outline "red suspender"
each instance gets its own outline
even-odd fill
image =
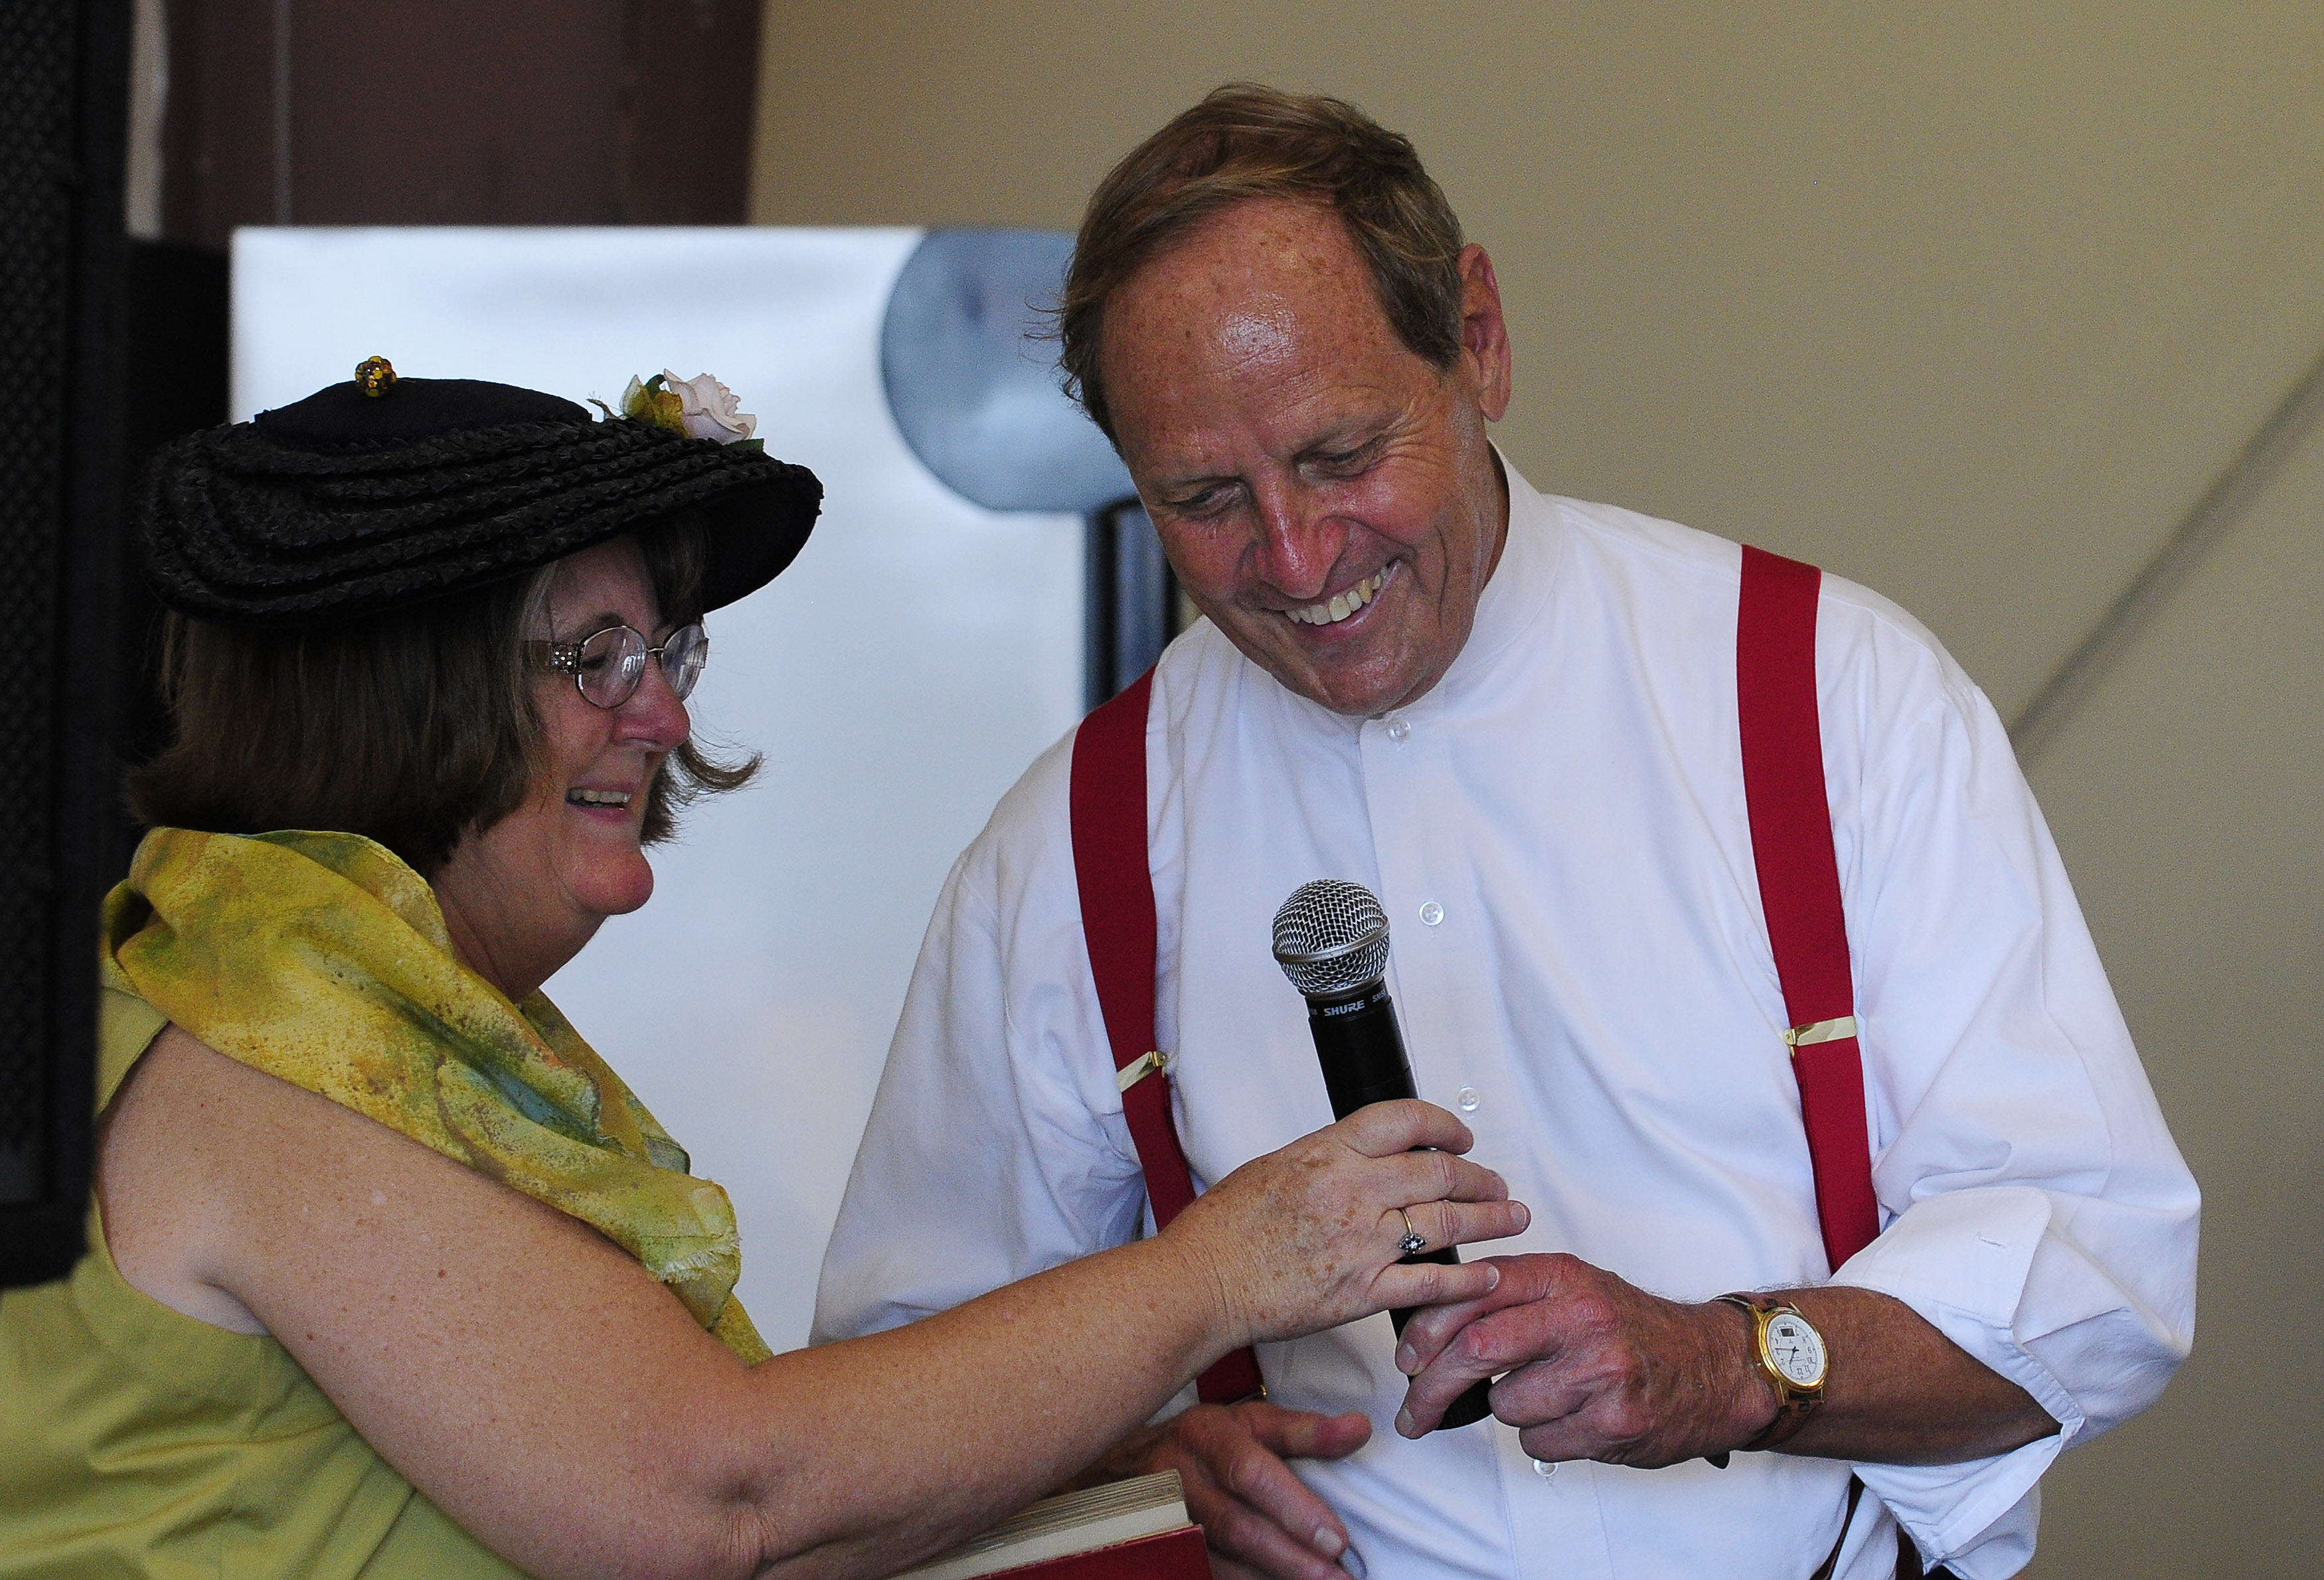
[[[1076,731],[1071,764],[1070,815],[1074,857],[1087,948],[1118,1078],[1130,1080],[1123,1092],[1124,1115],[1137,1150],[1157,1227],[1167,1225],[1195,1198],[1191,1173],[1171,1119],[1168,1078],[1156,1047],[1157,922],[1148,858],[1147,817],[1146,733],[1152,675],[1150,671],[1089,715]],[[1198,1395],[1206,1403],[1230,1403],[1264,1392],[1256,1355],[1247,1346],[1225,1356],[1198,1378]]]
[[[1877,1236],[1879,1217],[1872,1185],[1862,1068],[1854,1017],[1852,979],[1823,770],[1814,663],[1814,638],[1821,571],[1748,546],[1743,548],[1737,654],[1742,762],[1753,850],[1764,908],[1791,1028],[1786,1033],[1800,1092],[1824,1245],[1833,1271]]]

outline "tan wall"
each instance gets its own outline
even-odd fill
[[[1895,596],[1932,625],[2008,714],[2020,705],[2324,344],[2324,8],[2312,4],[2172,6],[1560,5],[863,4],[776,0],[769,7],[752,216],[768,222],[1071,225],[1093,179],[1143,133],[1217,81],[1239,76],[1342,93],[1413,136],[1501,274],[1517,351],[1518,397],[1500,438],[1536,484],[1637,507],[1812,558]],[[2162,1406],[2052,1474],[2037,1576],[2315,1574],[2324,1496],[2314,1461],[2324,1378],[2313,1345],[2324,1223],[2316,1181],[2324,1097],[2324,436],[2317,436],[2132,652],[2033,772],[2173,1127],[2208,1192],[2198,1353]]]

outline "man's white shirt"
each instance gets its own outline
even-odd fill
[[[1465,648],[1432,692],[1379,720],[1348,721],[1285,690],[1204,621],[1173,643],[1157,669],[1148,728],[1149,847],[1159,929],[1158,1044],[1172,1054],[1176,1120],[1199,1187],[1331,1120],[1303,1004],[1269,957],[1269,920],[1294,886],[1314,877],[1352,878],[1379,895],[1393,925],[1390,977],[1420,1094],[1463,1116],[1487,1164],[1534,1210],[1528,1232],[1469,1254],[1564,1251],[1678,1300],[1828,1281],[1890,1293],[2041,1402],[2062,1431],[2000,1457],[1936,1468],[1859,1465],[1765,1453],[1648,1472],[1582,1463],[1536,1466],[1497,1421],[1406,1442],[1389,1428],[1404,1392],[1386,1316],[1259,1351],[1271,1400],[1292,1408],[1369,1414],[1374,1437],[1350,1459],[1296,1467],[1342,1517],[1374,1576],[1805,1575],[1838,1536],[1850,1468],[1870,1487],[1839,1573],[1886,1575],[1900,1518],[1927,1557],[1973,1580],[2013,1574],[2032,1553],[2039,1475],[2058,1452],[2150,1404],[2188,1350],[2193,1325],[2198,1193],[2158,1111],[2052,842],[1990,705],[1926,630],[1883,598],[1827,575],[1815,641],[1824,762],[1855,977],[1881,1236],[1834,1274],[1825,1266],[1780,990],[1759,900],[1740,769],[1734,660],[1740,551],[1729,542],[1620,510],[1538,495],[1510,470],[1509,535]],[[1145,1201],[1084,949],[1067,815],[1070,737],[1031,767],[954,869],[938,902],[822,1273],[816,1341],[889,1328],[1140,1233]]]

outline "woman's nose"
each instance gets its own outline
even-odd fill
[[[684,742],[690,734],[690,716],[684,702],[678,696],[658,655],[650,657],[636,691],[619,709],[622,736],[669,751]]]

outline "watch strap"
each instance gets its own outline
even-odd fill
[[[1821,1401],[1822,1387],[1803,1388],[1769,1364],[1766,1351],[1766,1324],[1779,1313],[1798,1314],[1796,1309],[1768,1295],[1757,1293],[1728,1293],[1716,1299],[1744,1309],[1753,1317],[1752,1363],[1775,1391],[1779,1404],[1775,1417],[1758,1435],[1740,1446],[1740,1451],[1761,1451],[1774,1447],[1794,1435]]]
[[[1795,1434],[1821,1401],[1814,1396],[1800,1396],[1786,1401],[1780,1404],[1775,1417],[1765,1429],[1752,1439],[1739,1446],[1740,1451],[1754,1452],[1773,1448]]]

